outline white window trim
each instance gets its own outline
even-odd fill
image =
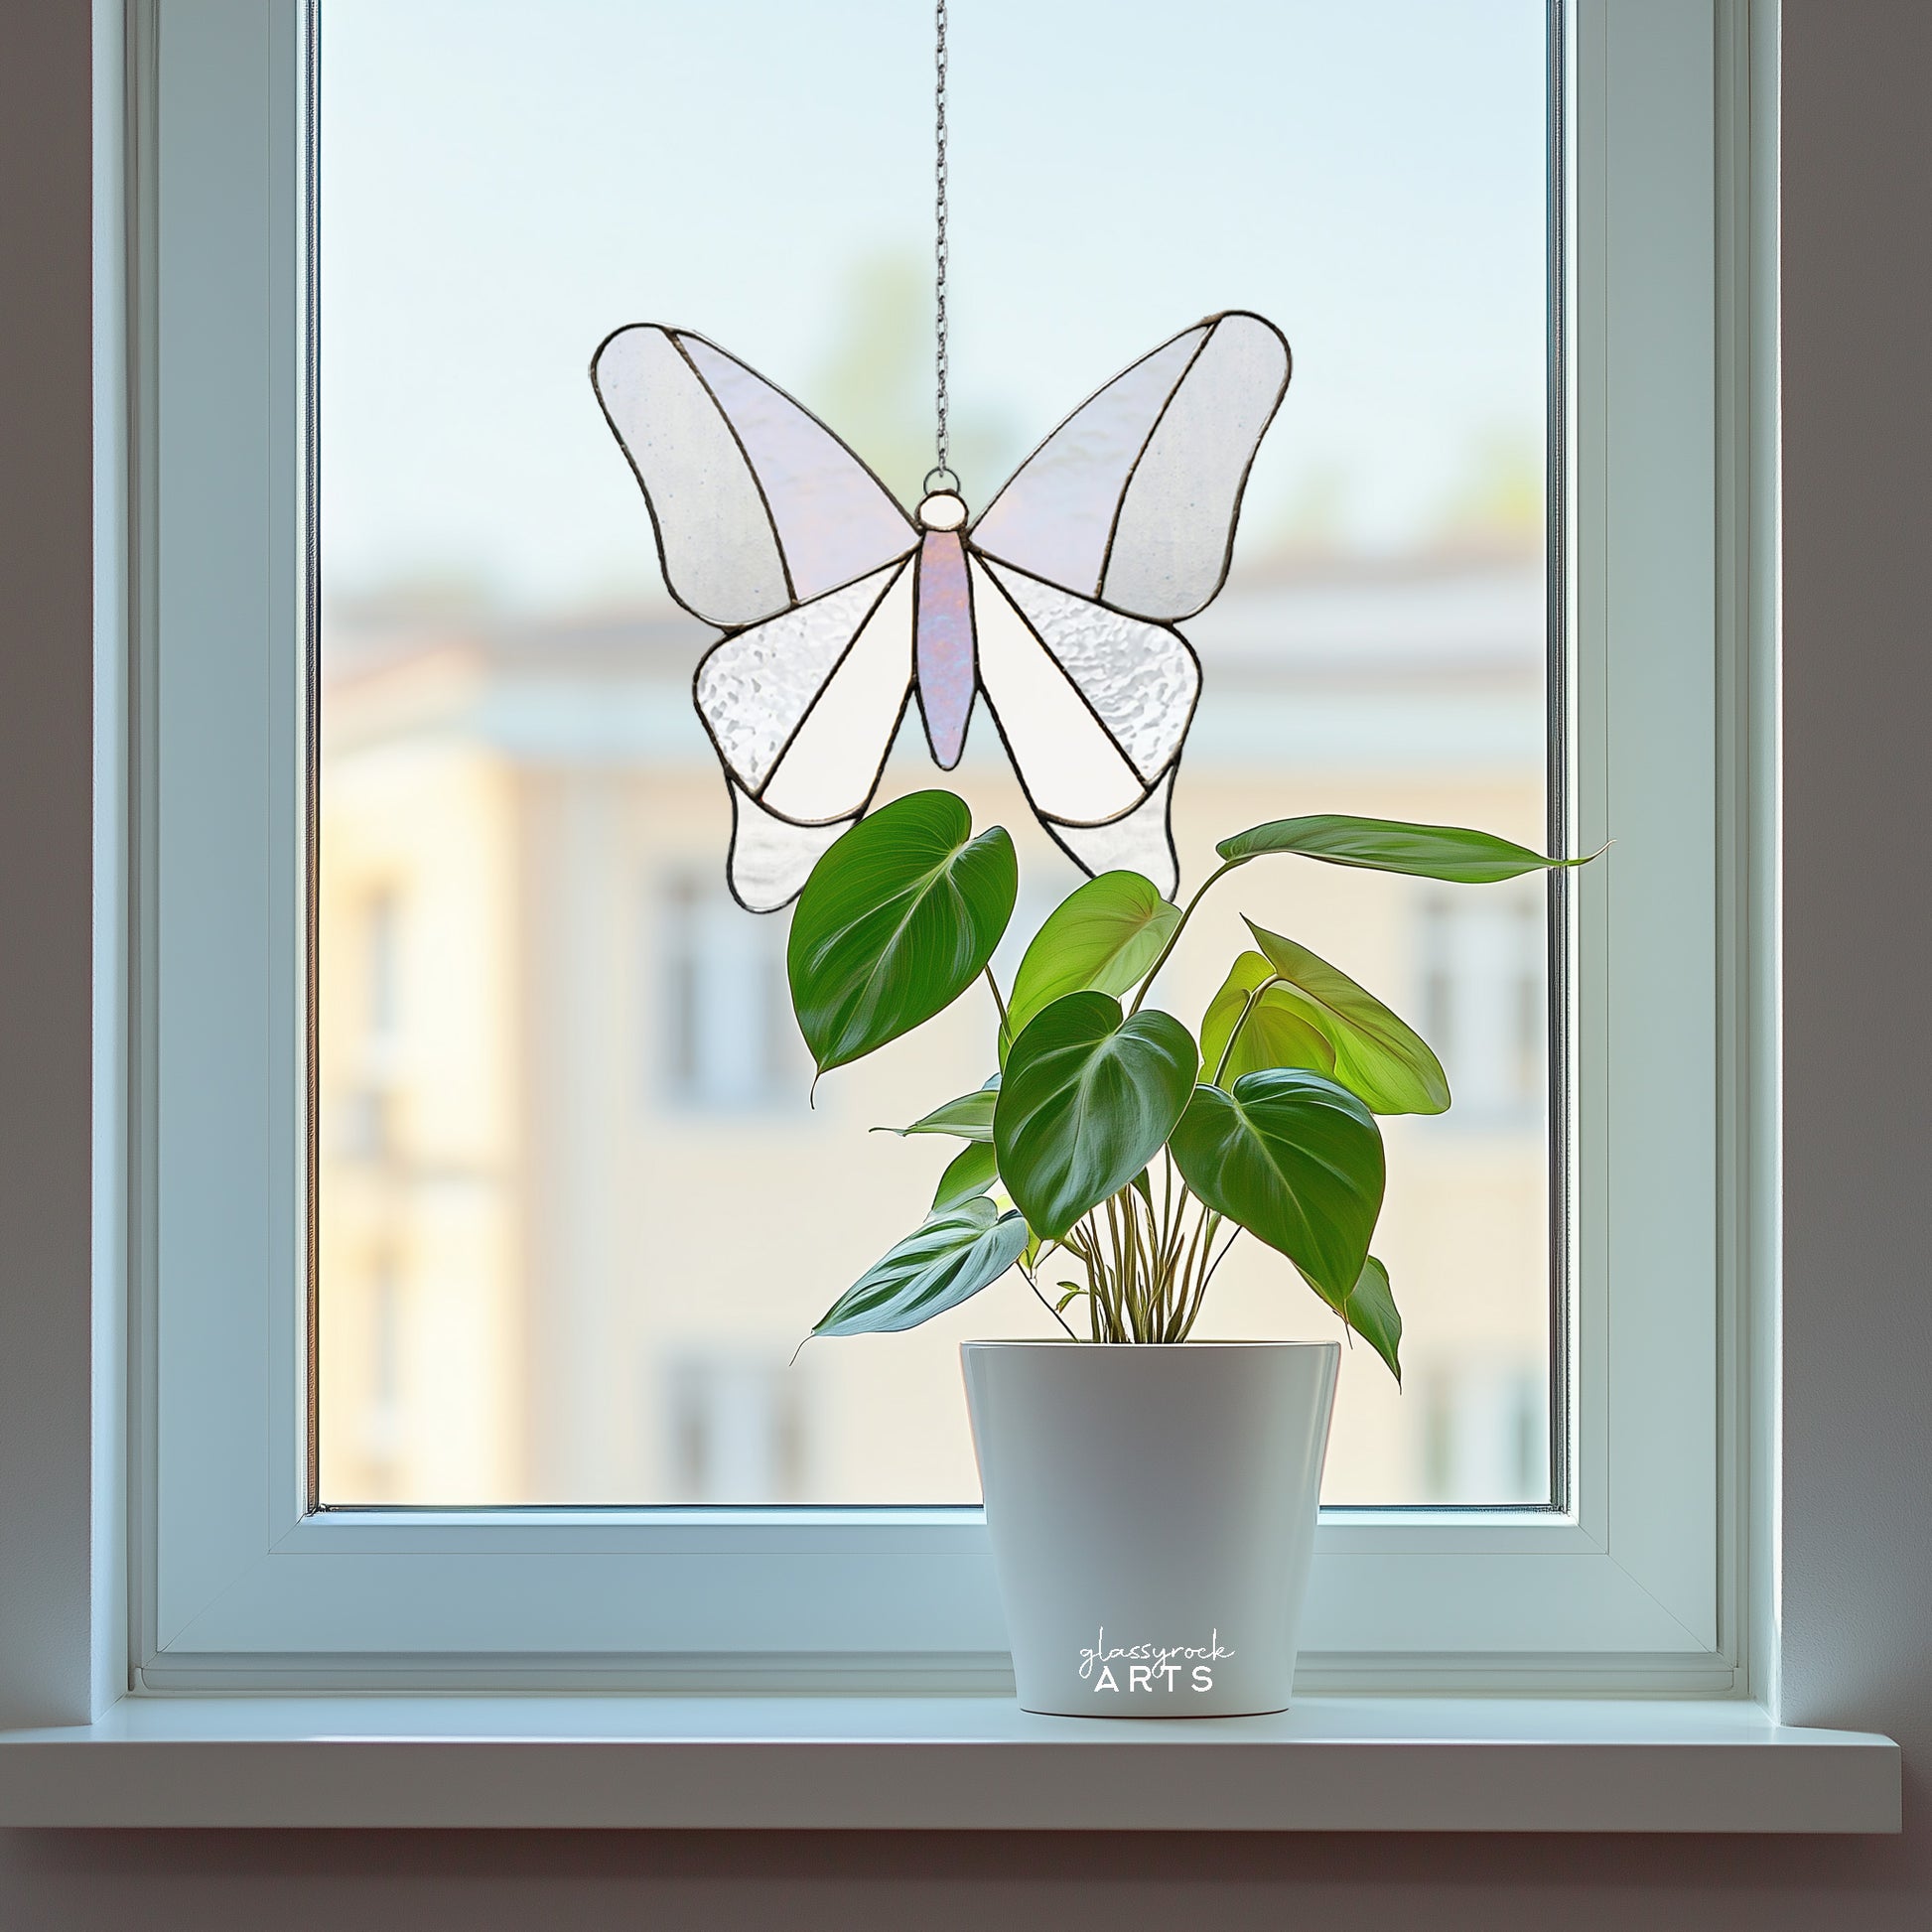
[[[976,1511],[307,1513],[301,1296],[304,1246],[300,656],[304,620],[300,374],[300,0],[157,0],[135,7],[136,438],[148,471],[139,481],[138,822],[135,1117],[134,1683],[141,1690],[420,1687],[998,1688],[1007,1680],[1001,1619]],[[1310,1689],[1745,1692],[1748,1675],[1744,1329],[1766,1152],[1749,1133],[1769,1090],[1759,1014],[1761,800],[1737,762],[1714,770],[1713,746],[1751,743],[1753,606],[1736,593],[1748,551],[1749,414],[1723,407],[1747,374],[1748,331],[1719,327],[1720,267],[1748,226],[1746,9],[1728,0],[1575,0],[1572,192],[1572,840],[1618,846],[1575,891],[1576,1153],[1574,1505],[1568,1515],[1329,1512],[1320,1533],[1301,1679]],[[1670,1094],[1669,1119],[1644,1119],[1635,1098]]]
[[[1085,1831],[1898,1832],[1901,1808],[1899,1749],[1870,1734],[1779,1725],[1744,1701],[1299,1698],[1293,1712],[1275,1718],[1193,1721],[1041,1719],[1001,1698],[126,1698],[93,1726],[0,1733],[0,1822],[20,1826],[897,1830]]]

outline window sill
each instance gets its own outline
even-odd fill
[[[125,1699],[94,1725],[0,1731],[0,1827],[543,1827],[612,1828],[1896,1833],[1900,1828],[1900,1750],[1882,1735],[1778,1726],[1759,1706],[1741,1702],[1311,1697],[1279,1717],[1181,1722],[1047,1719],[995,1698],[446,1698],[423,1699]]]

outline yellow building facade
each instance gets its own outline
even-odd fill
[[[991,1002],[976,990],[921,1033],[822,1081],[815,1105],[784,990],[785,915],[748,915],[724,892],[728,799],[688,695],[709,632],[666,610],[544,623],[402,608],[333,613],[325,652],[318,891],[320,1396],[323,1498],[334,1503],[968,1502],[978,1498],[955,1350],[962,1337],[1055,1331],[1018,1274],[911,1333],[798,1344],[835,1296],[921,1216],[953,1143],[877,1134],[982,1082],[992,1067]],[[1347,1351],[1325,1494],[1328,1502],[1530,1501],[1547,1493],[1550,1319],[1544,885],[1452,889],[1281,859],[1234,874],[1205,905],[1156,996],[1192,1028],[1246,936],[1239,914],[1296,935],[1395,1006],[1439,1047],[1457,1097],[1446,1118],[1388,1121],[1389,1199],[1378,1241],[1406,1317],[1403,1390],[1363,1346]],[[1536,559],[1476,554],[1374,563],[1283,560],[1245,572],[1190,630],[1206,683],[1174,797],[1184,883],[1205,877],[1215,840],[1264,819],[1323,810],[1477,824],[1538,845],[1545,835],[1544,595]],[[944,782],[1020,843],[1023,895],[998,971],[1078,876],[1034,824],[982,712],[961,768],[944,776],[902,736],[882,796]],[[1215,1282],[1204,1334],[1327,1335],[1334,1322],[1279,1256],[1243,1239]]]

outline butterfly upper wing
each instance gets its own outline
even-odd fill
[[[688,331],[640,323],[617,331],[601,345],[592,361],[592,380],[607,419],[636,474],[652,517],[667,587],[678,601],[702,620],[728,629],[750,624],[869,574],[912,549],[918,535],[907,516],[864,463],[802,406],[725,351]]]
[[[1107,384],[1053,432],[971,526],[982,684],[1029,796],[1045,829],[1090,873],[1124,866],[1143,872],[1171,897],[1178,880],[1169,815],[1174,771],[1200,689],[1199,659],[1172,622],[1205,609],[1225,580],[1242,493],[1256,450],[1285,393],[1292,363],[1286,342],[1271,323],[1232,311],[1186,329]]]
[[[1204,610],[1225,579],[1240,502],[1256,449],[1284,396],[1292,365],[1287,342],[1271,323],[1245,312],[1228,312],[1185,330],[1108,383],[1052,433],[970,527],[969,538],[979,549],[1078,596],[1145,619],[1171,622]]]

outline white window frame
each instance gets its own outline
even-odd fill
[[[314,1511],[308,1489],[306,867],[308,570],[303,0],[134,0],[131,134],[135,213],[136,815],[131,1166],[135,1177],[131,1666],[136,1690],[469,1687],[999,1688],[1008,1662],[983,1523],[976,1510]],[[1324,1512],[1300,1677],[1311,1688],[1743,1693],[1745,1678],[1742,1321],[1761,1200],[1760,907],[1751,896],[1766,828],[1748,777],[1755,638],[1745,598],[1748,328],[1727,267],[1749,220],[1747,11],[1732,0],[1572,0],[1567,10],[1567,583],[1570,846],[1616,845],[1570,893],[1573,1204],[1565,1348],[1574,1366],[1565,1510]]]

